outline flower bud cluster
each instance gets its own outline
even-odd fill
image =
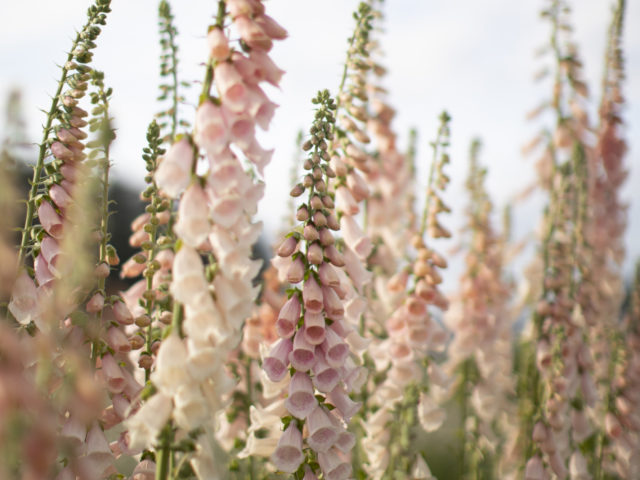
[[[308,172],[303,181],[291,194],[296,197],[308,189],[308,201],[299,207],[296,217],[303,225],[287,236],[278,249],[279,269],[288,282],[294,285],[302,283],[302,288],[294,287],[289,291],[289,298],[279,312],[275,327],[280,338],[264,358],[263,367],[271,382],[279,382],[289,376],[288,393],[284,406],[290,415],[283,420],[285,429],[271,458],[277,469],[289,473],[304,472],[305,442],[326,478],[345,479],[351,475],[349,453],[355,443],[355,436],[345,429],[360,405],[349,397],[349,393],[358,389],[362,382],[358,380],[364,372],[350,359],[351,351],[347,338],[352,328],[345,320],[345,305],[342,299],[346,294],[339,268],[345,265],[345,259],[336,247],[333,232],[341,229],[335,217],[333,198],[326,192],[328,179],[333,173],[327,163],[327,136],[331,133],[336,106],[326,90],[314,99],[314,103],[319,105],[310,131],[311,137],[305,149],[310,151],[305,167]],[[317,478],[318,471],[308,471],[309,478]],[[312,470],[314,465],[306,464]]]
[[[131,226],[132,234],[129,240],[130,245],[141,250],[123,264],[120,272],[121,278],[134,278],[142,275],[143,278],[134,283],[123,295],[124,304],[119,304],[120,310],[128,313],[126,320],[130,326],[127,330],[132,348],[137,353],[132,357],[145,372],[145,379],[148,380],[160,342],[161,331],[171,322],[170,304],[167,296],[174,254],[172,249],[174,241],[172,233],[167,228],[172,216],[170,200],[161,196],[153,177],[157,169],[158,158],[165,152],[161,147],[160,129],[154,120],[150,125],[147,133],[148,147],[144,148],[143,158],[146,162],[147,176],[147,188],[141,193],[141,198],[147,205],[144,212],[133,221]]]

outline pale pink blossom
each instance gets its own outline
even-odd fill
[[[344,249],[344,253],[342,257],[345,268],[348,275],[356,289],[361,292],[364,286],[371,282],[373,275],[369,270],[367,270],[363,262],[355,252],[348,247]],[[324,251],[327,253],[328,249]],[[333,262],[334,265],[339,266]],[[328,253],[326,257],[329,257]]]
[[[304,455],[302,451],[302,435],[293,421],[292,421],[282,435],[279,441],[276,449],[271,458],[277,469],[287,473],[292,473],[296,471],[304,459]]]
[[[210,29],[207,38],[207,45],[209,52],[209,56],[214,60],[221,62],[225,61],[229,57],[230,51],[227,38],[222,29],[216,26]]]
[[[184,138],[171,146],[160,162],[155,174],[155,180],[159,188],[172,198],[177,198],[180,193],[188,186],[191,180],[192,167],[194,160],[194,155],[193,148],[188,139]]]
[[[419,398],[418,407],[418,415],[419,421],[423,429],[427,432],[431,432],[440,428],[446,417],[446,413],[444,409],[440,408],[432,398],[428,394],[421,393]]]
[[[61,142],[53,142],[50,148],[53,155],[57,158],[64,161],[72,161],[74,158],[74,153]]]
[[[119,366],[115,360],[110,354],[106,354],[101,358],[102,374],[107,383],[107,387],[110,392],[116,394],[121,392],[125,389],[126,381],[123,369]]]
[[[173,229],[184,242],[192,247],[196,248],[202,244],[208,237],[210,230],[210,224],[207,197],[201,186],[197,182],[191,184],[187,189],[181,199],[178,211],[178,219]]]
[[[307,442],[311,448],[317,452],[326,452],[334,445],[338,438],[339,432],[335,427],[328,414],[322,406],[317,406],[306,419],[306,424],[309,434],[307,438]]]
[[[412,469],[411,478],[415,480],[435,480],[426,462],[421,454],[417,454],[415,462]]]
[[[341,414],[344,421],[348,423],[350,420],[357,412],[360,408],[361,404],[360,402],[354,402],[348,395],[342,386],[338,385],[328,394],[327,398],[331,404],[335,406]]]
[[[315,345],[319,345],[324,341],[326,332],[325,329],[325,322],[324,315],[320,313],[315,313],[305,312],[304,319],[304,335],[308,343]]]
[[[89,313],[97,313],[103,310],[104,306],[104,296],[100,292],[96,292],[86,304],[86,311]]]
[[[240,36],[247,45],[252,48],[268,51],[271,49],[272,45],[271,39],[260,26],[257,22],[245,15],[241,15],[234,17],[234,24],[238,30]]]
[[[358,204],[351,193],[351,192],[346,186],[342,185],[336,189],[335,196],[336,211],[342,212],[346,215],[356,215],[360,211]]]
[[[322,311],[323,305],[323,297],[321,288],[316,281],[313,275],[310,275],[308,279],[304,284],[303,289],[303,299],[305,310],[311,313],[318,313]]]
[[[323,296],[324,310],[327,318],[336,321],[338,321],[342,319],[344,315],[344,307],[342,302],[339,297],[335,292],[334,288],[323,286],[322,288]]]
[[[313,382],[316,388],[323,393],[327,393],[333,390],[341,380],[340,373],[337,368],[331,367],[326,361],[322,352],[316,352],[316,362],[313,368],[314,375]]]
[[[284,305],[281,309],[276,324],[276,331],[280,337],[289,338],[293,335],[301,314],[301,306],[297,295],[293,295]]]
[[[50,270],[47,262],[42,253],[39,253],[36,258],[34,262],[35,279],[40,287],[46,287],[50,285],[56,278]]]
[[[333,367],[340,367],[342,365],[349,354],[349,347],[331,326],[325,330],[325,339],[321,346],[322,349],[325,353],[325,359],[328,364]]]
[[[230,228],[237,222],[241,215],[245,206],[246,198],[238,193],[232,192],[225,193],[224,195],[218,195],[207,188],[211,203],[211,207],[210,214],[213,221],[222,227],[226,228]]]
[[[38,208],[38,217],[42,226],[47,233],[54,238],[58,239],[62,238],[63,224],[61,217],[56,212],[53,206],[48,201],[43,201]]]
[[[111,349],[118,353],[126,353],[131,351],[131,345],[127,337],[123,331],[119,328],[115,327],[110,327],[107,331],[106,339],[107,343]]]
[[[16,280],[13,286],[11,298],[8,308],[11,313],[20,324],[25,325],[35,320],[40,316],[37,291],[36,286],[33,280],[27,273],[23,271]]]
[[[263,367],[267,375],[272,382],[280,382],[286,376],[289,363],[289,355],[293,349],[293,345],[290,339],[286,338],[282,338],[273,346],[268,356],[264,358]]]
[[[246,108],[248,103],[249,97],[247,86],[242,77],[233,64],[229,62],[222,62],[217,64],[214,70],[214,78],[216,86],[222,98],[223,103],[231,112],[238,113],[243,112]]]
[[[298,244],[298,240],[294,236],[290,236],[285,238],[278,248],[277,250],[277,254],[282,257],[287,257],[291,255],[296,251]]]
[[[589,472],[587,462],[583,454],[579,450],[575,450],[570,458],[569,465],[570,480],[589,480],[592,478]]]
[[[156,464],[152,461],[147,459],[140,462],[134,469],[132,473],[132,480],[155,480]]]
[[[304,329],[299,329],[294,336],[293,349],[289,356],[291,364],[296,370],[303,371],[307,371],[312,368],[316,361],[315,354],[315,346],[308,342],[304,334]]]
[[[355,171],[351,171],[351,172],[347,174],[347,186],[351,192],[354,198],[359,203],[370,195],[369,187],[363,178]]]
[[[118,323],[122,325],[128,325],[132,324],[134,320],[133,316],[124,302],[120,301],[113,302],[112,309],[115,317]]]
[[[249,150],[255,139],[255,122],[249,115],[243,112],[239,113],[234,113],[228,112],[226,115],[229,131],[230,141],[243,151]]]
[[[49,190],[49,195],[58,208],[62,210],[66,209],[72,203],[71,197],[67,191],[58,184],[53,184]]]
[[[301,282],[304,278],[305,269],[305,265],[302,259],[299,257],[292,261],[288,269],[286,278],[289,283],[294,284]]]
[[[255,13],[260,13],[260,7],[264,8],[259,1],[253,0],[227,0],[227,7],[232,18],[242,15],[251,15]]]
[[[160,391],[167,395],[174,395],[182,384],[188,382],[188,378],[185,374],[187,367],[187,351],[185,345],[176,332],[174,332],[163,340],[157,353],[156,368],[151,377],[152,381]]]
[[[192,303],[197,296],[207,290],[207,285],[204,275],[204,268],[199,254],[191,247],[187,245],[183,245],[183,247],[176,253],[173,266],[173,281],[171,285],[171,291],[177,300],[184,303]]]
[[[249,59],[253,64],[254,70],[251,76],[258,82],[263,80],[277,87],[279,84],[284,71],[279,68],[271,59],[267,54],[259,50],[252,50],[250,53]]]
[[[229,140],[229,132],[225,117],[223,114],[221,107],[217,106],[210,101],[204,101],[198,108],[196,115],[194,141],[201,147],[205,149],[208,155],[213,156],[217,155],[226,150]]]
[[[331,448],[327,453],[322,452],[318,453],[318,461],[326,479],[329,480],[345,480],[351,477],[352,471],[351,463],[346,455],[345,455],[336,448]]]
[[[174,409],[173,416],[178,426],[188,431],[193,430],[203,425],[210,415],[206,401],[197,384],[182,383],[174,396]]]
[[[543,480],[547,477],[542,460],[539,456],[535,456],[528,460],[525,468],[524,477],[525,480]]]
[[[63,440],[70,446],[76,448],[83,444],[85,440],[87,432],[86,425],[74,416],[70,416],[65,422],[59,436]]]
[[[294,416],[303,420],[317,406],[318,402],[314,395],[314,391],[311,379],[306,373],[301,372],[297,372],[292,376],[289,388],[289,395],[285,401],[285,405],[288,411]]]
[[[348,215],[342,215],[340,222],[340,228],[343,234],[346,245],[355,252],[359,259],[363,261],[367,259],[372,249],[372,244],[370,239],[364,233],[352,217]]]
[[[271,149],[268,150],[263,148],[258,142],[254,140],[247,150],[244,150],[244,153],[251,162],[257,167],[260,174],[263,174],[264,168],[270,162],[275,150]]]

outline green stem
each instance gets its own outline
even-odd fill
[[[174,300],[173,312],[172,323],[172,331],[178,334],[183,339],[183,335],[181,330],[182,318],[183,316],[182,305],[178,302]]]
[[[425,202],[422,215],[419,234],[423,238],[426,231],[428,213],[432,196],[432,190],[437,160],[438,149],[443,131],[443,126],[441,126],[438,131],[436,141],[432,144],[433,148],[433,156],[428,178]]]
[[[157,466],[155,478],[157,480],[168,480],[170,471],[169,466],[170,456],[170,446],[168,441],[164,441],[162,447],[157,453]]]

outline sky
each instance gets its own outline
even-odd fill
[[[480,160],[489,167],[488,188],[499,210],[534,180],[533,158],[523,158],[521,148],[539,129],[525,120],[525,114],[549,96],[549,83],[534,84],[533,75],[548,59],[534,57],[534,52],[548,40],[549,26],[539,18],[542,0],[452,0],[445,2],[406,0],[386,0],[381,40],[389,73],[384,82],[390,93],[389,102],[398,111],[394,123],[401,147],[405,147],[410,127],[418,129],[418,183],[424,184],[431,155],[429,143],[436,135],[438,114],[445,108],[452,117],[451,186],[446,198],[455,213],[443,222],[457,231],[467,199],[463,188],[471,139],[479,136],[484,144]],[[267,12],[288,30],[290,38],[275,45],[271,56],[286,73],[279,89],[265,89],[279,106],[269,132],[260,137],[262,145],[276,149],[272,163],[266,169],[266,192],[258,214],[271,238],[280,227],[289,188],[288,174],[295,151],[296,132],[309,126],[313,113],[310,100],[320,88],[337,91],[357,0],[267,0]],[[158,61],[157,0],[112,1],[112,9],[94,55],[94,67],[105,71],[105,82],[114,88],[111,106],[118,137],[113,147],[114,174],[120,180],[137,187],[142,185],[145,170],[141,156],[147,126],[157,110]],[[0,106],[3,110],[7,91],[15,86],[22,89],[29,138],[38,143],[44,116],[39,109],[48,107],[59,73],[57,64],[63,62],[76,30],[83,25],[89,0],[31,0],[17,3],[5,0],[0,24]],[[624,116],[630,149],[626,160],[631,172],[623,196],[631,205],[627,237],[628,273],[634,259],[640,257],[640,123],[640,31],[629,20],[640,18],[640,0],[629,0],[627,8],[627,26],[624,37],[627,79],[624,89],[628,103]],[[592,115],[596,112],[607,29],[613,0],[584,0],[572,2],[574,32],[592,94]],[[179,38],[181,80],[196,82],[202,79],[206,31],[216,10],[216,1],[185,0],[172,3]],[[515,231],[518,238],[531,237],[540,215],[543,200],[533,200],[515,205]],[[187,103],[182,109],[183,117],[193,118],[198,86],[186,91]]]

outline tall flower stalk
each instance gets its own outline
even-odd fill
[[[511,354],[511,326],[508,307],[509,289],[503,277],[504,243],[502,237],[496,233],[491,223],[492,205],[485,188],[486,169],[480,167],[478,159],[480,144],[477,139],[471,145],[469,173],[466,184],[470,200],[467,211],[468,252],[465,261],[466,269],[460,281],[461,289],[455,307],[450,310],[449,320],[455,336],[449,347],[448,366],[456,379],[455,396],[461,407],[460,423],[462,434],[460,469],[462,478],[494,478],[498,473],[498,462],[504,447],[506,418],[510,409],[509,398],[513,389],[511,374],[512,363]]]
[[[34,217],[37,207],[37,195],[43,184],[42,177],[47,158],[52,155],[60,160],[60,156],[68,156],[65,151],[67,146],[77,140],[74,128],[78,128],[70,122],[73,110],[78,100],[84,96],[86,85],[87,64],[92,61],[92,51],[96,46],[95,42],[101,31],[100,25],[106,25],[106,17],[110,10],[110,0],[96,0],[95,4],[90,7],[87,13],[88,19],[86,24],[77,34],[66,60],[61,69],[61,75],[56,92],[53,96],[51,105],[47,115],[37,161],[34,170],[27,202],[27,208],[18,257],[19,264],[23,262],[29,252],[30,242],[33,237],[32,230]],[[64,138],[60,138],[60,126],[62,129]],[[61,123],[59,128],[54,126],[56,121]]]

